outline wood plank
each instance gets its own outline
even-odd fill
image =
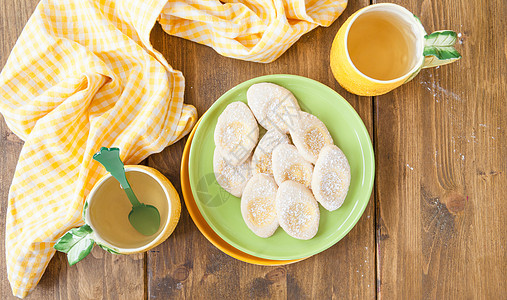
[[[117,256],[106,252],[96,247],[91,255],[75,266],[69,268],[65,254],[57,253],[52,259],[36,289],[25,299],[144,299],[144,255]],[[4,119],[0,116],[0,229],[0,253],[5,253],[4,233],[8,192],[23,143],[7,128]],[[22,0],[18,1],[0,0],[0,41],[0,70],[5,64],[6,60],[25,24],[31,15],[37,4],[38,0]],[[0,294],[3,299],[18,299],[13,297],[7,277],[5,259],[3,257],[0,261]]]
[[[148,296],[156,298],[164,297],[202,299],[230,298],[247,299],[256,298],[321,299],[342,297],[368,299],[375,299],[374,204],[372,199],[358,224],[341,242],[320,254],[299,263],[280,267],[255,266],[233,259],[214,247],[197,229],[184,207],[180,221],[174,233],[167,241],[148,253]],[[185,101],[196,106],[200,116],[220,96],[234,86],[246,80],[262,75],[282,73],[296,74],[317,80],[335,89],[349,101],[358,112],[372,135],[372,99],[354,96],[344,91],[335,81],[330,70],[328,57],[332,40],[340,25],[356,10],[365,5],[368,1],[351,1],[343,15],[329,28],[319,28],[307,34],[275,62],[268,64],[246,62],[223,57],[217,54],[213,49],[178,38],[169,36],[156,24],[151,39],[155,48],[161,52],[175,69],[182,71],[186,79]],[[149,165],[158,169],[170,179],[180,192],[179,170],[184,141],[181,141],[148,159]]]
[[[505,299],[507,269],[506,244],[507,204],[504,200],[507,193],[506,164],[507,150],[505,146],[507,124],[505,100],[507,96],[507,43],[506,22],[507,4],[504,0],[492,1],[399,1],[393,1],[403,5],[420,18],[427,31],[450,29],[460,33],[457,47],[463,56],[459,62],[436,69],[423,70],[413,81],[386,95],[378,97],[375,102],[375,115],[377,170],[376,188],[379,296],[386,299]]]

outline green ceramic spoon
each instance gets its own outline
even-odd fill
[[[160,215],[158,209],[152,205],[148,205],[139,202],[126,178],[123,161],[122,163],[119,154],[119,148],[110,148],[102,147],[100,151],[93,156],[93,159],[101,163],[112,176],[119,181],[133,207],[128,216],[130,224],[140,233],[148,236],[156,233],[160,226]]]

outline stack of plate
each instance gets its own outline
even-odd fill
[[[215,102],[196,125],[189,136],[184,150],[181,168],[181,183],[184,200],[190,215],[198,228],[211,243],[230,256],[249,263],[264,265],[281,265],[295,262],[319,253],[332,246],[345,236],[358,221],[367,205],[372,191],[374,176],[374,155],[369,135],[362,121],[350,104],[332,89],[311,79],[292,75],[268,75],[247,81],[231,89]],[[297,98],[302,109],[317,116],[325,123],[333,138],[335,143],[347,156],[351,169],[351,183],[347,197],[343,205],[337,211],[329,212],[320,206],[320,223],[317,235],[309,240],[299,240],[291,237],[280,228],[270,238],[260,238],[248,229],[241,216],[240,199],[231,195],[219,186],[213,173],[214,131],[218,117],[228,104],[237,101],[246,102],[246,91],[253,83],[271,82],[289,89]]]

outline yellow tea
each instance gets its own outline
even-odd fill
[[[163,229],[164,225],[167,221],[169,211],[169,207],[166,195],[164,191],[157,181],[152,177],[144,173],[136,171],[127,171],[126,176],[134,192],[141,203],[149,204],[155,206],[159,211],[161,218],[161,225],[157,233],[150,236],[145,236],[140,233],[129,223],[128,216],[132,206],[117,180],[111,177],[102,184],[96,192],[95,199],[89,206],[91,222],[97,232],[104,240],[117,247],[124,248],[135,248],[144,246],[154,240]]]
[[[372,11],[359,16],[350,28],[347,41],[347,47],[351,61],[358,70],[365,75],[373,79],[386,81],[401,77],[406,74],[415,66],[416,62],[414,58],[416,50],[415,47],[415,38],[408,25],[396,14],[385,11]]]

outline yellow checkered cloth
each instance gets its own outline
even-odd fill
[[[188,133],[198,116],[194,107],[183,103],[184,79],[181,73],[171,68],[163,56],[152,47],[149,41],[149,34],[157,18],[167,33],[211,46],[220,54],[240,59],[262,62],[272,62],[305,33],[319,25],[329,26],[346,7],[346,0],[296,0],[213,1],[121,0],[42,0],[29,20],[0,75],[0,109],[10,129],[24,141],[9,194],[6,221],[6,256],[8,276],[15,296],[24,297],[36,286],[55,251],[52,246],[62,234],[71,228],[82,225],[81,213],[85,198],[97,180],[106,171],[91,157],[102,146],[120,148],[123,162],[134,165],[151,154],[159,152]]]

